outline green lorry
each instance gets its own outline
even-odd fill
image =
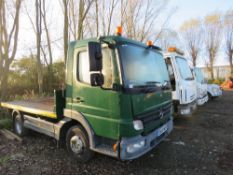
[[[172,103],[171,90],[169,82],[169,77],[165,62],[160,49],[152,45],[148,46],[145,44],[120,36],[115,35],[71,42],[69,46],[66,67],[66,88],[62,90],[56,90],[54,94],[54,98],[46,98],[33,100],[21,101],[2,102],[0,106],[10,111],[12,115],[14,130],[19,136],[24,136],[29,129],[45,134],[54,138],[66,146],[69,154],[79,161],[86,162],[92,157],[94,152],[100,153],[117,158],[121,160],[127,160],[134,159],[148,152],[164,139],[173,130]]]

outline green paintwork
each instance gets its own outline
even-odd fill
[[[138,116],[138,115],[152,111],[158,110],[159,109],[161,105],[165,105],[170,102],[170,103],[173,102],[169,99],[173,98],[171,96],[171,92],[169,91],[162,91],[158,92],[145,94],[132,95],[132,100],[133,112],[134,116]],[[155,123],[151,123],[143,130],[146,132],[147,132],[156,127],[156,128],[160,126],[166,122],[166,120],[171,116],[165,116],[162,120],[158,121]]]
[[[91,87],[90,85],[79,82],[76,77],[77,67],[76,59],[77,59],[76,53],[86,50],[87,43],[91,41],[97,41],[95,38],[86,40],[71,42],[69,47],[66,71],[66,108],[74,110],[79,112],[83,114],[93,129],[96,135],[117,140],[123,137],[129,137],[138,135],[144,131],[137,131],[133,128],[133,124],[132,122],[135,115],[144,113],[155,110],[165,103],[171,102],[171,91],[162,92],[160,91],[152,93],[144,94],[127,94],[120,91],[108,90],[103,89],[100,87]],[[118,57],[115,50],[112,50],[111,55],[112,55],[113,75],[113,82],[117,85],[121,85],[120,70],[117,63],[118,61]],[[146,45],[142,43],[118,36],[109,36],[104,39],[117,44],[120,43],[130,43],[146,47]],[[151,126],[149,126],[149,129],[153,128],[155,129],[160,126],[164,119],[159,121]],[[77,97],[81,98],[84,102],[76,103],[75,101]],[[148,129],[147,127],[145,131]]]

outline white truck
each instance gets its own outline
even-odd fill
[[[197,94],[197,105],[202,106],[200,105],[204,105],[208,100],[207,85],[207,83],[202,72],[200,68],[195,67],[194,69],[193,67],[193,71],[195,78],[196,82]]]
[[[173,47],[168,49],[168,52],[164,54],[165,61],[166,61],[170,77],[171,84],[172,88],[172,97],[174,109],[174,113],[178,116],[191,116],[192,114],[195,110],[197,105],[196,104],[197,94],[196,87],[196,83],[194,77],[190,68],[187,60],[179,50]]]

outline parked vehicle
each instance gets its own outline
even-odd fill
[[[13,120],[15,133],[21,136],[25,135],[27,129],[31,129],[52,137],[65,144],[70,155],[79,161],[84,162],[88,161],[93,155],[93,151],[124,160],[134,159],[143,155],[152,149],[164,139],[173,130],[172,106],[171,89],[169,83],[169,77],[165,62],[160,49],[151,44],[147,45],[121,36],[119,28],[116,36],[109,36],[71,42],[69,46],[66,67],[66,90],[56,90],[55,95],[54,104],[52,98],[24,101],[2,102],[1,106],[10,110]]]
[[[182,116],[191,116],[194,111],[195,111],[196,107],[197,92],[196,91],[196,83],[194,77],[188,64],[188,61],[178,49],[172,47],[168,49],[168,52],[164,54],[164,57],[166,61],[170,77],[172,89],[172,96],[174,108],[174,111],[177,115]]]
[[[218,97],[222,95],[222,90],[220,86],[216,84],[208,84],[207,87],[208,95],[210,99],[213,99]]]
[[[205,104],[208,100],[207,85],[207,83],[202,72],[200,68],[196,68],[196,66],[193,70],[193,71],[195,78],[196,82],[197,94],[197,105],[201,105]]]

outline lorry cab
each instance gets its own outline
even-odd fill
[[[208,100],[207,85],[207,83],[202,72],[200,68],[195,67],[194,69],[193,67],[193,73],[196,81],[197,95],[197,105],[201,105],[205,104]]]
[[[46,113],[39,107],[43,105],[33,104],[37,109],[32,108],[32,102],[9,102],[1,103],[1,106],[13,110],[12,115],[16,128],[20,128],[26,127],[51,136],[66,143],[67,149],[71,156],[82,162],[88,161],[92,156],[92,152],[96,152],[124,160],[128,160],[136,158],[146,153],[152,149],[166,137],[173,130],[172,103],[170,80],[165,61],[160,49],[152,45],[148,45],[126,38],[122,37],[118,35],[95,38],[71,42],[68,51],[68,56],[66,64],[66,87],[64,91],[56,94],[56,103],[54,108],[55,112]],[[22,135],[16,131],[17,135]]]
[[[165,58],[170,77],[171,84],[172,90],[172,96],[175,114],[179,116],[191,116],[194,111],[195,111],[196,107],[197,92],[196,91],[196,84],[195,80],[188,63],[187,59],[184,57],[182,52],[175,48],[169,48],[167,53],[164,54],[164,58]]]
[[[161,141],[172,129],[172,107],[171,90],[169,84],[169,77],[165,62],[160,49],[119,36],[110,36],[97,39],[78,41],[71,43],[69,50],[69,56],[67,62],[66,106],[64,110],[64,115],[67,116],[72,113],[71,117],[76,114],[84,116],[97,138],[103,138],[110,143],[118,145],[118,152],[108,152],[112,155],[117,155],[123,160],[135,158],[143,154],[151,149]],[[94,58],[99,54],[101,58]],[[112,146],[110,144],[110,151]]]

